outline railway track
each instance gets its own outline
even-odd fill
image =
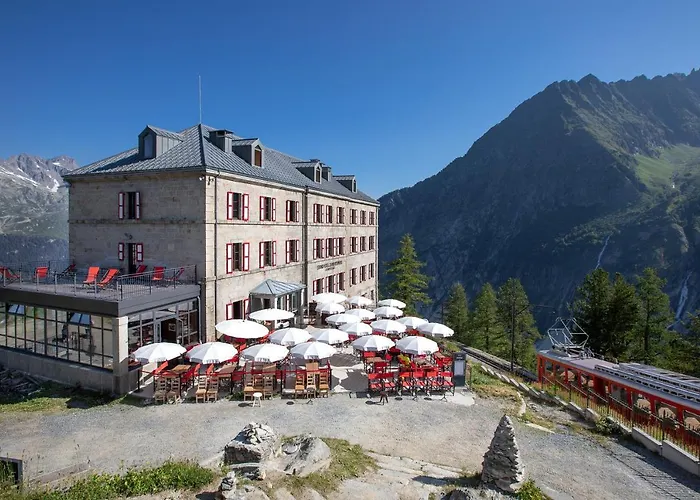
[[[510,362],[489,354],[478,349],[467,347],[463,347],[463,349],[467,354],[469,356],[500,371],[510,372]],[[514,365],[514,373],[525,379],[531,381],[536,381],[538,376],[534,373],[520,366]]]

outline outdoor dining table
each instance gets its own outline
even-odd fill
[[[217,370],[216,373],[219,377],[226,376],[228,375],[230,379],[230,393],[233,394],[233,374],[238,368],[236,364],[227,364]]]
[[[174,367],[168,371],[179,379],[181,391],[184,390],[182,383],[182,377],[192,366],[188,364],[181,364]]]

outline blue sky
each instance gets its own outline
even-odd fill
[[[356,173],[361,189],[377,197],[391,190],[410,185],[442,169],[521,102],[556,80],[579,79],[590,72],[606,81],[692,70],[700,65],[699,1],[695,0],[600,2],[446,0],[437,2],[406,0],[203,2],[169,0],[107,2],[53,1],[7,2],[0,23],[0,138],[0,158],[23,152],[49,157],[63,154],[75,157],[83,165],[134,146],[139,132],[147,123],[176,131],[198,123],[197,74],[202,76],[204,123],[261,139],[264,145],[304,158],[320,158],[339,174]]]

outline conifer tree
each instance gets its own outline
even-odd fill
[[[571,311],[579,324],[589,336],[588,346],[595,354],[604,354],[605,346],[608,335],[607,331],[608,321],[608,310],[612,289],[608,272],[599,267],[585,276],[583,283],[577,289]]]
[[[490,353],[502,352],[505,341],[503,335],[504,331],[498,320],[498,310],[495,291],[490,283],[485,283],[481,289],[475,300],[474,309],[471,320],[472,346]]]
[[[391,297],[407,304],[404,310],[405,316],[416,315],[418,304],[429,304],[431,301],[426,292],[430,279],[420,271],[425,264],[418,260],[413,239],[410,234],[405,234],[400,241],[396,259],[387,264],[386,274],[389,278],[387,290]]]
[[[632,341],[639,314],[639,304],[634,286],[626,281],[620,273],[616,273],[611,290],[606,314],[605,329],[605,337],[603,343],[603,354],[612,358],[619,359],[625,355],[631,341]]]
[[[640,305],[639,312],[639,318],[637,326],[639,347],[637,356],[647,364],[653,364],[657,357],[666,346],[663,342],[668,326],[672,321],[673,317],[670,307],[670,301],[668,295],[662,291],[666,281],[658,276],[653,268],[646,268],[637,280],[636,290]]]
[[[529,368],[534,368],[536,355],[534,344],[535,340],[539,337],[533,316],[529,310],[530,304],[526,293],[520,281],[514,278],[510,278],[500,287],[497,293],[497,307],[499,321],[508,335],[510,341],[507,345],[507,352],[500,355],[504,358],[510,359],[516,364]]]
[[[446,302],[444,323],[454,330],[456,339],[470,346],[472,345],[472,341],[470,333],[468,301],[465,290],[461,283],[455,283],[452,288],[449,296]]]

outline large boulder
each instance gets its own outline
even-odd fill
[[[499,423],[489,448],[484,457],[481,481],[486,485],[492,485],[501,490],[510,493],[514,493],[522,486],[524,479],[524,467],[521,460],[518,445],[516,440],[512,423],[508,416],[504,415]]]
[[[271,458],[278,452],[280,445],[280,439],[273,429],[267,425],[251,422],[242,429],[235,438],[226,445],[224,451],[224,463],[228,465],[242,463],[263,462]]]
[[[283,469],[286,473],[303,477],[307,476],[311,473],[326,469],[330,465],[331,459],[331,451],[327,444],[319,438],[307,435],[297,437],[282,448],[283,454],[282,459],[285,464]]]

